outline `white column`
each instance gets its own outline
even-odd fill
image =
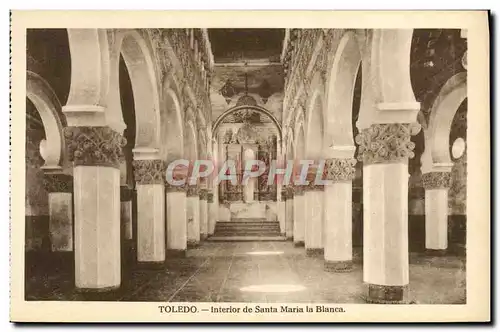
[[[304,196],[305,200],[305,209],[306,213],[305,232],[304,236],[306,252],[308,256],[324,255],[323,244],[323,196],[324,194],[322,186],[309,185],[304,188],[305,192]]]
[[[164,262],[166,254],[165,242],[165,185],[164,187],[165,163],[161,160],[134,160],[134,173],[136,182],[137,202],[137,259],[140,264],[158,265]]]
[[[200,241],[200,219],[199,194],[197,186],[188,186],[187,193],[187,241],[188,247],[195,247],[199,245]]]
[[[214,234],[216,223],[218,212],[218,208],[217,204],[214,200],[214,196],[215,196],[214,192],[210,191],[207,194],[208,214],[209,214],[208,227],[208,236],[212,236]]]
[[[422,179],[425,190],[425,229],[426,253],[429,255],[441,255],[445,254],[448,246],[448,191],[451,184],[451,173],[447,172],[431,172],[422,175]]]
[[[208,209],[207,196],[208,192],[207,189],[203,188],[199,190],[199,195],[200,217],[200,238],[201,240],[205,240],[207,238],[208,234],[208,222],[209,218],[208,213]]]
[[[104,291],[118,288],[120,284],[121,264],[120,239],[120,194],[119,190],[120,176],[119,170],[112,167],[90,166],[76,166],[74,170],[75,220],[75,284],[77,288],[88,290],[99,290]]]
[[[325,269],[329,271],[344,272],[352,270],[352,183],[355,174],[355,170],[354,166],[357,162],[353,159],[328,159],[326,164],[327,170],[327,180],[331,180],[332,184],[325,186],[324,201],[325,235],[324,251]]]
[[[293,215],[294,213],[293,235],[294,245],[297,247],[305,247],[305,222],[306,216],[304,191],[302,187],[297,185],[293,188],[295,189],[294,194],[294,204]]]
[[[287,189],[286,209],[285,230],[285,235],[287,240],[293,240],[294,215],[294,194],[293,187],[291,186],[287,186],[286,191]]]
[[[52,252],[73,252],[73,200],[72,196],[73,188],[73,179],[71,175],[60,173],[55,174],[46,174],[44,180],[48,192],[49,212],[49,235]]]
[[[408,226],[408,158],[413,156],[412,150],[414,145],[410,143],[410,133],[417,134],[418,130],[413,131],[408,124],[396,124],[377,124],[361,131],[357,138],[360,154],[358,158],[363,161],[363,196],[364,210],[363,225],[364,229],[363,242],[363,279],[367,286],[367,301],[375,303],[407,303],[409,277]]]
[[[74,188],[74,214],[75,286],[81,290],[102,292],[118,289],[121,282],[120,212],[120,179],[119,160],[124,141],[120,134],[107,127],[65,127],[65,134],[69,158],[75,166],[73,170]]]
[[[185,186],[173,186],[167,183],[166,184],[166,233],[167,259],[170,257],[183,257],[186,255],[187,245],[187,222],[186,218],[187,214],[187,199]]]

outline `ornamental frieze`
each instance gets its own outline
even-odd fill
[[[124,160],[122,149],[126,144],[126,139],[117,132],[108,127],[97,127],[83,126],[81,127],[64,127],[64,134],[67,145],[69,160],[73,162],[74,166],[84,165],[87,166],[103,166],[119,168],[120,162]]]
[[[165,184],[166,166],[164,160],[134,160],[133,165],[135,181],[139,184]]]
[[[366,164],[406,162],[408,158],[414,158],[414,153],[415,143],[411,142],[411,137],[419,133],[421,126],[417,123],[408,124],[398,123],[390,124],[375,124],[366,129],[363,129],[356,137],[356,143],[359,144],[358,156],[358,160]]]
[[[450,188],[452,183],[451,172],[429,172],[431,173],[426,173],[422,174],[422,179],[423,187],[426,189],[443,189]]]
[[[44,175],[43,179],[43,183],[46,190],[50,193],[73,193],[73,176],[66,174],[59,173],[61,174],[48,174]]]
[[[352,181],[355,177],[355,166],[357,162],[355,159],[351,158],[345,159],[340,159],[335,158],[331,159],[327,159],[325,165],[325,177],[327,180],[338,181]]]

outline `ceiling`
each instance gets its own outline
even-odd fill
[[[228,109],[238,105],[242,100],[241,98],[247,94],[253,98],[252,104],[256,104],[267,109],[277,117],[281,119],[282,100],[284,81],[283,69],[280,60],[285,33],[285,29],[208,29],[208,33],[215,64],[211,85],[212,114],[213,119]]]
[[[208,29],[208,32],[215,63],[227,63],[248,60],[267,60],[273,62],[279,62],[282,50],[282,46],[285,35],[285,29]]]

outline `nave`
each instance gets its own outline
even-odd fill
[[[156,269],[133,267],[129,272],[129,276],[124,278],[120,291],[103,294],[89,294],[78,292],[72,287],[71,270],[67,269],[60,275],[57,269],[46,271],[37,270],[35,274],[45,273],[45,279],[27,279],[28,300],[92,300],[125,301],[186,302],[240,302],[263,303],[366,303],[362,277],[362,256],[359,248],[354,249],[353,270],[347,273],[332,273],[325,270],[322,256],[308,257],[303,249],[295,247],[288,241],[250,241],[248,242],[205,242],[197,248],[189,249],[186,258],[169,258],[164,265]],[[430,257],[415,253],[410,255],[410,287],[408,297],[410,304],[450,304],[465,303],[465,260],[456,256]]]

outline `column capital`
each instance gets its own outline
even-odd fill
[[[354,158],[345,158],[347,159],[339,158],[332,158],[326,160],[325,167],[326,179],[331,180],[336,182],[343,181],[352,181],[355,176],[355,166],[357,162]]]
[[[165,188],[167,193],[172,192],[186,192],[187,190],[187,186],[185,185],[173,185],[166,181],[165,184]]]
[[[207,200],[208,196],[208,190],[204,188],[200,188],[202,189],[199,189],[199,199],[202,200]]]
[[[163,160],[154,159],[152,160],[134,160],[133,165],[135,181],[139,184],[143,185],[148,184],[165,184],[166,166]]]
[[[70,175],[62,173],[56,173],[54,174],[44,174],[43,180],[44,186],[49,193],[73,193],[73,177]]]
[[[431,173],[426,173],[422,174],[422,180],[423,186],[426,190],[435,189],[446,189],[451,187],[451,172],[429,172]]]
[[[418,134],[421,128],[418,123],[392,123],[388,124],[374,124],[367,128],[360,131],[356,138],[356,143],[359,144],[358,160],[366,164],[389,163],[398,163],[407,161],[408,158],[413,158],[415,145],[411,140],[411,136]]]
[[[102,127],[80,126],[82,127],[64,127],[64,134],[67,145],[69,159],[73,162],[75,166],[81,165],[90,166],[104,166],[118,168],[120,163],[123,159],[123,154],[122,149],[126,143],[126,139],[120,134],[109,127],[104,126]]]
[[[189,185],[187,187],[187,196],[190,197],[194,197],[199,196],[199,187],[196,185],[193,186]]]
[[[213,192],[209,191],[207,193],[207,202],[209,203],[213,203],[214,201],[214,196]]]
[[[287,200],[290,200],[294,198],[295,191],[295,187],[297,186],[289,185],[287,186],[286,187],[286,194]]]
[[[304,195],[305,187],[307,186],[301,185],[297,185],[295,186],[294,187],[294,195],[297,196],[302,196]]]

